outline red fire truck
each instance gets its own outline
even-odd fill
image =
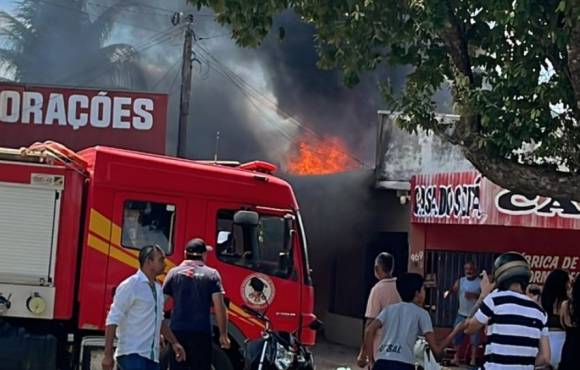
[[[305,237],[296,199],[289,184],[272,175],[274,165],[259,161],[243,164],[194,161],[104,147],[93,147],[76,153],[56,143],[49,142],[22,149],[0,149],[0,341],[19,344],[14,350],[14,362],[40,357],[42,369],[60,369],[70,365],[89,368],[99,362],[105,318],[116,286],[138,268],[137,256],[140,245],[158,243],[167,253],[168,269],[180,263],[183,257],[183,246],[190,238],[201,237],[216,248],[208,256],[208,263],[220,271],[229,304],[230,332],[233,347],[225,352],[214,346],[215,369],[236,369],[241,361],[240,352],[245,339],[258,337],[264,326],[241,309],[243,305],[267,312],[276,330],[295,332],[306,345],[314,345],[315,333],[307,327],[313,320],[313,289],[310,277]],[[252,227],[236,222],[238,211],[251,212],[259,216],[259,223]]]

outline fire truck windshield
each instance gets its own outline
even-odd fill
[[[258,225],[254,226],[234,224],[234,210],[220,210],[218,213],[216,254],[221,261],[236,265],[267,274],[285,278],[289,277],[293,270],[292,265],[292,230],[293,226],[292,217],[283,217],[275,215],[260,214]]]

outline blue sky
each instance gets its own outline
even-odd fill
[[[12,12],[12,11],[16,5],[16,3],[15,1],[7,0],[0,0],[0,10],[3,10],[8,12]]]

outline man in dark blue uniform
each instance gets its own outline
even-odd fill
[[[187,243],[185,249],[185,258],[183,262],[169,271],[164,284],[163,291],[165,295],[172,297],[174,305],[171,315],[171,328],[186,351],[186,362],[173,362],[171,366],[172,370],[211,370],[212,334],[210,309],[213,304],[220,335],[219,341],[221,348],[230,348],[230,343],[227,330],[227,312],[224,300],[224,292],[219,273],[214,269],[205,265],[208,251],[212,250],[201,238],[194,238]]]

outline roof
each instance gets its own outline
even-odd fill
[[[177,194],[193,193],[202,195],[218,197],[220,199],[233,199],[250,203],[289,208],[297,208],[295,197],[289,184],[285,181],[273,175],[253,170],[255,166],[246,166],[246,170],[243,165],[235,167],[192,160],[139,152],[102,146],[85,149],[77,154],[88,162],[88,170],[92,177],[95,184],[120,186],[129,189],[139,188],[157,192]]]

